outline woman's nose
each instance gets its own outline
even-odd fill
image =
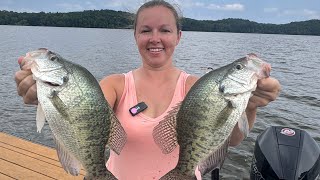
[[[159,32],[153,31],[150,38],[149,42],[154,43],[160,43],[161,41],[160,35]]]

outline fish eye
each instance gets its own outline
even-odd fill
[[[238,70],[244,69],[243,68],[244,66],[242,64],[238,64],[234,67]]]
[[[54,61],[58,59],[58,57],[56,56],[51,56],[50,59],[52,61]]]

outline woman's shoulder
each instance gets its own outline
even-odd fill
[[[124,74],[114,74],[104,77],[100,82],[100,86],[105,97],[112,108],[117,104],[122,95],[125,82],[125,78]]]
[[[123,75],[125,74],[113,74],[109,75],[103,78],[100,82],[100,86],[106,87],[111,86],[118,86],[122,84],[123,83],[124,83],[125,76]]]
[[[187,93],[199,78],[200,77],[198,77],[194,75],[189,75],[187,79],[186,80],[185,88],[186,92]]]

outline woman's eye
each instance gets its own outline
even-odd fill
[[[150,32],[150,30],[141,30],[141,33],[145,33]]]
[[[163,29],[160,31],[165,32],[171,32],[171,31],[167,29]]]

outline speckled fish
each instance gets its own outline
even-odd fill
[[[86,173],[85,179],[117,179],[106,169],[105,162],[105,149],[108,142],[111,148],[119,154],[124,145],[126,140],[126,135],[119,122],[107,102],[97,81],[91,73],[83,67],[68,61],[64,59],[59,55],[45,49],[40,49],[26,54],[26,65],[30,67],[37,86],[38,107],[37,114],[37,129],[40,133],[46,119],[53,134],[59,159],[65,171],[75,176],[79,174],[81,166],[85,169]]]
[[[245,112],[249,99],[256,88],[258,79],[268,77],[271,69],[270,65],[266,63],[253,54],[250,54],[245,57],[237,60],[232,63],[218,69],[210,71],[203,76],[195,83],[186,96],[182,103],[170,111],[166,117],[154,128],[153,133],[155,141],[162,150],[163,153],[169,153],[180,144],[179,160],[177,166],[171,171],[161,178],[165,180],[178,179],[196,179],[195,170],[200,171],[201,177],[215,168],[220,168],[226,156],[230,138],[233,129],[238,122],[240,130],[247,136],[249,129]]]

